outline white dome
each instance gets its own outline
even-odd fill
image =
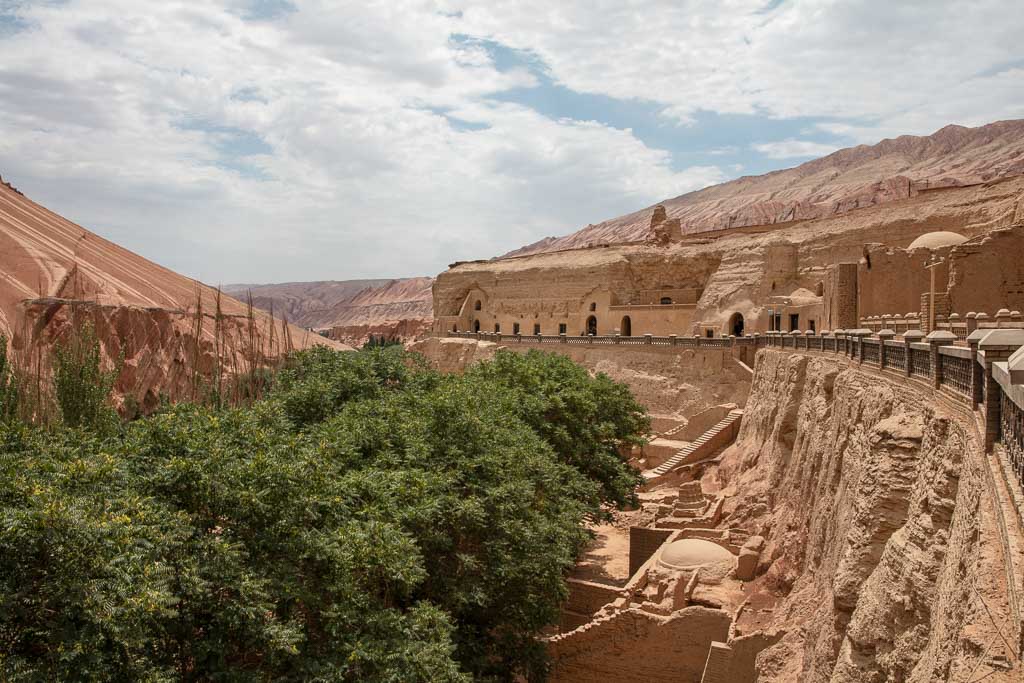
[[[911,243],[908,248],[910,250],[921,248],[936,249],[955,246],[963,243],[969,239],[961,235],[953,232],[945,231],[937,231],[924,234],[920,236]]]
[[[674,569],[680,569],[728,563],[731,567],[734,560],[733,555],[725,548],[707,540],[692,538],[678,540],[669,544],[662,550],[659,559],[661,565]]]

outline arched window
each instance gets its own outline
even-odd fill
[[[823,296],[824,292],[824,283],[822,282],[818,282],[820,283],[817,283],[815,292],[818,297]]]
[[[624,316],[621,321],[620,326],[620,334],[623,336],[631,336],[631,320],[629,316]]]
[[[496,333],[500,333],[501,329],[500,328],[500,323],[497,323],[497,321],[494,325],[494,332]]]
[[[670,297],[662,297],[660,300],[660,304],[663,305],[670,305],[674,302],[673,301]]]
[[[482,303],[480,300],[476,300],[476,301],[474,305],[474,310],[479,312],[482,308]]]
[[[453,324],[452,331],[454,333],[458,331],[457,328],[457,324]]]
[[[475,333],[479,333],[480,331],[480,321],[476,319],[473,323],[473,329]]]
[[[737,337],[743,336],[744,332],[744,318],[738,311],[731,316],[728,325],[729,333]]]
[[[533,330],[533,334],[536,335],[540,335],[541,333],[541,325],[538,323],[534,323]]]
[[[520,332],[520,323],[518,322],[514,322],[513,325],[513,334],[518,335]]]
[[[596,336],[597,332],[597,320],[595,316],[589,316],[586,321],[586,334]]]
[[[596,303],[594,302],[592,302],[589,307],[589,309],[591,312],[595,312],[596,310]]]

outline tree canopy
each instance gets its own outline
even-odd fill
[[[245,680],[460,681],[542,679],[545,659],[537,635],[556,619],[566,592],[564,577],[588,538],[585,521],[599,517],[606,504],[628,502],[636,475],[617,454],[646,430],[646,416],[624,388],[554,355],[503,353],[461,375],[441,375],[397,346],[342,353],[316,349],[293,354],[267,396],[250,407],[225,410],[182,404],[111,430],[80,424],[36,428],[14,422],[0,425],[0,670],[11,680]]]

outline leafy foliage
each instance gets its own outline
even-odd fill
[[[174,406],[112,432],[59,426],[47,429],[0,425],[0,677],[13,680],[254,680],[442,681],[543,679],[545,662],[536,634],[555,619],[566,592],[564,576],[588,538],[583,521],[598,514],[606,492],[633,476],[620,458],[619,469],[580,467],[584,453],[610,453],[616,443],[639,437],[624,430],[644,422],[604,379],[576,375],[542,355],[496,362],[462,376],[442,376],[396,346],[343,354],[316,348],[293,355],[266,398],[245,409],[218,411],[191,405]],[[547,385],[526,383],[536,373],[556,373],[567,385],[559,421],[587,414],[613,425],[585,430],[530,423],[560,395]],[[572,437],[603,440],[562,452],[558,446]],[[536,389],[544,401],[517,408]],[[618,408],[593,408],[593,402],[619,401]]]
[[[592,377],[585,368],[560,355],[531,350],[524,355],[509,351],[499,351],[491,361],[481,363],[470,369],[468,376],[486,386],[496,384],[506,387],[512,392],[512,400],[505,408],[527,424],[548,443],[557,455],[591,480],[600,483],[600,502],[622,506],[635,504],[635,488],[640,482],[639,473],[623,465],[623,453],[643,443],[643,435],[649,432],[650,420],[644,408],[635,399],[625,385],[615,382],[601,372]]]
[[[8,338],[0,333],[0,423],[9,422],[17,416],[19,401],[19,389],[12,365],[8,357]]]
[[[116,414],[109,402],[111,391],[120,372],[120,367],[110,371],[103,371],[101,347],[91,323],[86,322],[55,348],[53,377],[56,399],[64,423],[71,427],[84,427],[96,430],[107,428],[116,421]]]

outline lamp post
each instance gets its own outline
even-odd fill
[[[929,318],[928,331],[929,333],[935,330],[935,269],[944,262],[944,259],[937,257],[933,251],[930,256],[930,263],[926,264],[925,268],[929,270],[930,276],[929,305]]]

